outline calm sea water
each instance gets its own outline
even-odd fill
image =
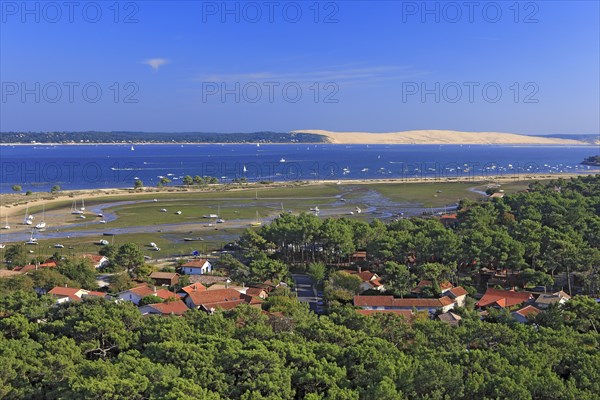
[[[559,147],[553,146],[425,145],[298,145],[294,144],[230,145],[172,145],[55,145],[0,146],[0,192],[10,192],[13,184],[21,185],[24,190],[47,191],[54,185],[60,185],[62,189],[77,189],[131,187],[135,179],[140,178],[146,186],[155,186],[163,176],[178,184],[185,175],[215,176],[223,183],[244,177],[251,181],[375,179],[429,177],[427,178],[465,177],[480,175],[526,176],[530,173],[591,172],[599,169],[578,164],[586,157],[600,154],[598,146]]]

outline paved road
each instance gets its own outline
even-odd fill
[[[304,302],[308,303],[311,310],[317,312],[321,312],[323,308],[318,306],[318,302],[322,298],[317,297],[313,279],[308,275],[302,274],[293,274],[292,276],[294,281],[297,295],[300,302]]]

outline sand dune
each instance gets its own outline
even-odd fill
[[[521,135],[517,134],[493,132],[465,132],[445,130],[418,130],[399,132],[380,133],[358,132],[334,132],[323,130],[297,130],[292,133],[310,133],[323,135],[327,137],[330,143],[339,144],[485,144],[508,145],[585,145],[586,143],[578,140],[551,138]]]

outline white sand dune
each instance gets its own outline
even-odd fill
[[[335,144],[482,144],[505,145],[583,145],[588,144],[578,140],[538,137],[508,133],[490,132],[466,132],[446,130],[417,130],[398,132],[379,133],[365,132],[335,132],[323,130],[314,130],[296,130],[291,133],[309,133],[327,136],[329,142]]]

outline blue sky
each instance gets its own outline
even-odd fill
[[[82,2],[72,12],[61,3],[27,3],[2,1],[0,11],[0,70],[2,85],[0,104],[0,131],[93,130],[243,132],[264,130],[283,131],[298,129],[359,130],[379,132],[418,129],[448,129],[472,131],[499,131],[532,134],[569,133],[600,133],[600,52],[599,1],[566,2],[552,1],[528,2],[481,2],[471,11],[461,2],[428,2],[425,10],[422,2],[369,2],[349,1],[327,2],[277,2],[272,10],[265,2],[228,2],[225,10],[221,2],[168,2],[154,1],[118,2],[118,15],[112,2]]]

